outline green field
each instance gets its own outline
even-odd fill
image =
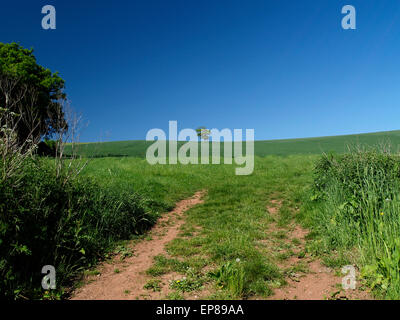
[[[342,266],[348,264],[356,265],[365,277],[362,281],[373,288],[376,295],[395,299],[399,297],[399,279],[390,274],[398,267],[392,254],[385,255],[385,244],[397,243],[390,234],[397,232],[397,220],[388,223],[382,237],[382,229],[375,217],[379,211],[391,212],[390,217],[397,217],[397,207],[382,209],[381,199],[395,193],[398,187],[390,186],[392,174],[397,175],[397,158],[383,154],[384,160],[380,157],[382,147],[396,150],[400,142],[400,131],[356,135],[271,141],[256,141],[255,171],[249,176],[235,176],[234,165],[149,165],[144,158],[146,146],[150,144],[143,141],[112,142],[95,144],[84,144],[84,154],[100,158],[90,160],[82,175],[95,181],[104,188],[139,193],[158,205],[154,210],[161,212],[173,207],[176,202],[189,196],[198,190],[207,189],[205,203],[188,211],[181,235],[167,245],[168,256],[156,256],[153,267],[147,270],[157,284],[165,273],[176,272],[186,277],[190,283],[211,288],[211,293],[203,298],[221,299],[258,297],[263,298],[273,295],[274,290],[286,285],[286,275],[294,270],[300,274],[307,274],[307,259],[319,259],[339,273]],[[306,258],[287,269],[279,268],[280,263],[296,255],[296,245],[288,243],[287,235],[295,223],[301,223],[311,231],[304,253],[299,254]],[[323,152],[347,153],[352,157],[340,166],[342,160],[328,160],[329,166],[338,166],[330,176],[325,170],[314,171]],[[210,278],[209,269],[220,275],[227,267],[234,268],[233,279],[225,280]],[[266,209],[273,199],[282,202],[278,217],[272,217]],[[182,291],[176,290],[166,299],[186,298]],[[358,181],[369,181],[366,185],[360,184],[360,193],[351,195],[352,189],[357,190]],[[359,210],[366,210],[370,213],[361,224],[357,217],[364,212]],[[282,228],[280,232],[270,231],[275,222]],[[316,191],[315,186],[322,178],[324,187]],[[350,188],[348,193],[341,192],[343,183]],[[223,290],[214,289],[217,284],[225,283]],[[373,150],[371,159],[367,151],[362,151],[358,154],[355,150]],[[378,177],[369,170],[383,171]],[[371,191],[371,183],[381,185]],[[381,268],[382,261],[386,261],[386,268]],[[371,202],[367,193],[373,193]],[[190,268],[191,272],[187,273],[184,268]],[[340,183],[340,174],[345,176]]]
[[[165,273],[177,272],[189,282],[210,287],[212,292],[203,298],[212,299],[237,299],[255,296],[262,298],[270,296],[275,288],[285,284],[284,270],[279,270],[277,263],[282,260],[282,246],[289,252],[286,260],[293,254],[280,234],[271,233],[269,225],[274,221],[266,209],[272,199],[283,201],[278,222],[283,228],[289,228],[305,191],[312,180],[311,171],[316,156],[302,156],[296,155],[283,158],[278,156],[256,157],[254,174],[247,176],[235,176],[234,165],[158,165],[150,166],[145,160],[131,157],[92,159],[83,173],[84,176],[92,178],[104,187],[116,190],[129,190],[140,193],[157,203],[165,203],[165,207],[173,207],[174,203],[191,195],[198,190],[207,190],[204,204],[189,210],[186,215],[186,220],[179,237],[167,245],[168,256],[157,256],[153,266],[148,272],[156,280]],[[232,262],[243,275],[243,280],[234,278],[236,285],[229,285],[223,290],[214,289],[216,282],[207,275],[210,269],[217,271]],[[260,241],[269,241],[271,246],[260,245]],[[179,297],[180,291],[175,289],[175,297]],[[236,259],[240,259],[241,263],[236,265]],[[202,232],[195,232],[199,226]],[[190,272],[183,271],[189,266]]]
[[[400,144],[400,131],[389,131],[383,132],[337,136],[296,139],[256,141],[255,142],[255,154],[262,157],[268,155],[279,155],[284,156],[296,154],[320,154],[323,152],[335,152],[340,153],[347,152],[349,146],[374,146],[382,144],[390,145],[393,151],[398,151]],[[77,153],[84,156],[98,157],[111,156],[118,157],[122,156],[139,157],[145,157],[147,147],[153,143],[141,140],[133,140],[129,141],[120,141],[96,143],[82,143],[77,146]]]
[[[6,226],[18,224],[19,232],[15,233],[8,227],[7,239],[12,238],[15,243],[4,249],[9,265],[4,289],[7,296],[53,299],[68,297],[69,293],[64,289],[81,285],[80,274],[96,273],[97,263],[121,252],[129,253],[131,241],[145,241],[148,230],[160,216],[172,209],[178,201],[189,197],[199,190],[205,190],[204,203],[193,207],[184,214],[184,223],[177,238],[166,244],[166,254],[156,256],[152,266],[144,272],[151,278],[147,287],[152,288],[162,283],[163,277],[172,273],[181,277],[182,282],[172,284],[166,299],[187,299],[198,293],[200,299],[262,299],[273,296],[275,291],[285,287],[288,277],[295,275],[300,279],[310,274],[309,265],[316,259],[339,274],[344,265],[356,265],[362,290],[370,288],[375,296],[393,299],[400,299],[400,249],[398,237],[400,226],[398,215],[400,208],[400,158],[381,149],[389,145],[396,151],[400,138],[400,131],[359,135],[257,142],[254,171],[248,176],[235,175],[236,164],[204,165],[150,165],[144,157],[147,143],[142,141],[113,142],[81,145],[89,158],[65,159],[62,174],[56,174],[55,158],[28,158],[13,178],[2,181],[4,201],[8,206],[2,208]],[[43,293],[36,278],[41,274],[31,274],[25,269],[34,270],[44,263],[43,259],[54,261],[61,284],[56,292]],[[305,240],[291,236],[292,230],[300,225],[310,231]],[[87,164],[77,176],[71,174],[70,168],[79,168],[87,159]],[[273,215],[268,208],[279,202]],[[24,181],[17,189],[13,181]],[[26,216],[26,211],[35,213]],[[128,292],[130,288],[120,288]],[[49,255],[43,258],[44,251]]]

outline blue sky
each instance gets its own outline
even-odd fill
[[[158,0],[68,1],[64,0],[28,1],[2,1],[0,13],[0,42],[18,42],[25,47],[33,47],[39,63],[61,74],[66,81],[66,91],[74,108],[82,112],[89,125],[82,133],[80,141],[98,141],[144,139],[148,130],[155,128],[168,129],[168,120],[178,120],[178,128],[195,128],[202,125],[211,128],[254,128],[256,140],[335,135],[400,129],[400,0],[345,0],[297,0],[262,1],[248,0]],[[57,11],[57,30],[43,30],[41,26],[41,7],[47,4],[54,5]],[[348,3],[356,7],[357,13],[357,30],[343,30],[341,26],[341,8]]]

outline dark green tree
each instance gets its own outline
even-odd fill
[[[26,49],[15,43],[5,44],[0,42],[0,106],[18,114],[20,116],[18,121],[14,127],[19,141],[22,143],[28,139],[39,139],[43,137],[50,137],[61,129],[66,127],[65,117],[63,111],[63,103],[67,97],[64,92],[65,82],[57,73],[53,73],[48,69],[42,66],[38,65],[32,49]],[[0,119],[3,122],[7,120]],[[2,127],[4,123],[0,123]]]

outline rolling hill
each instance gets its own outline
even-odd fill
[[[392,131],[347,135],[308,138],[277,140],[265,140],[255,141],[255,154],[258,156],[277,155],[284,156],[294,154],[319,154],[323,152],[329,152],[344,153],[350,148],[357,146],[368,147],[374,147],[380,145],[390,146],[392,151],[399,151],[400,141],[400,130]],[[77,145],[77,151],[79,155],[90,157],[122,157],[124,156],[144,158],[146,154],[146,149],[154,142],[141,140],[128,140],[126,141],[100,142],[98,143],[81,143]],[[67,146],[67,153],[70,153],[70,146]],[[178,147],[184,143],[179,141]]]

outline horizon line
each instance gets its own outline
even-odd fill
[[[315,139],[324,138],[340,137],[351,136],[355,136],[372,134],[387,133],[396,132],[400,132],[400,128],[396,130],[388,130],[382,131],[366,132],[356,133],[344,134],[324,136],[313,136],[294,138],[283,138],[269,139],[257,140],[253,140],[251,141],[258,142],[273,142],[291,140]],[[76,142],[82,144],[101,143],[120,142],[139,141],[146,142],[159,141],[157,140],[135,139],[129,139],[125,140],[115,140],[105,141],[83,142]],[[186,140],[159,140],[162,141],[169,141],[186,142],[190,142]],[[240,142],[240,140],[238,141],[230,140],[226,142]],[[242,142],[247,140],[241,140]],[[197,141],[192,141],[195,142]]]

